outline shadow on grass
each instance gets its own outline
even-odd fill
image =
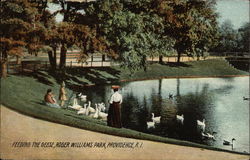
[[[171,67],[191,67],[192,65],[181,62],[180,63],[174,62],[169,62],[161,64],[164,65]]]
[[[53,85],[53,79],[55,80],[57,84],[61,84],[63,80],[64,81],[67,82],[67,87],[72,90],[76,92],[79,92],[89,84],[104,84],[116,82],[119,80],[120,72],[120,71],[113,68],[107,67],[94,67],[88,68],[78,67],[75,67],[71,68],[65,68],[65,70],[40,70],[32,72],[23,72],[18,75],[23,76],[31,77],[37,80],[38,82],[51,86]]]
[[[33,101],[29,101],[35,104],[38,104],[44,106],[46,105],[44,101],[40,100],[42,101],[35,101],[31,100]]]
[[[23,72],[18,75],[30,77],[32,77],[38,81],[39,82],[50,86],[54,85],[52,84],[54,83],[49,80],[50,76],[49,75],[38,71],[39,72]]]

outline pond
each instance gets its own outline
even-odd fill
[[[128,128],[147,133],[199,143],[225,149],[232,150],[232,145],[223,145],[224,140],[231,142],[232,138],[235,138],[233,150],[243,152],[249,152],[249,100],[243,100],[243,97],[249,97],[249,77],[235,77],[233,78],[199,78],[177,79],[166,79],[152,80],[128,82],[120,84],[122,88],[119,92],[123,95],[122,116],[123,127]],[[84,92],[88,97],[88,100],[93,100],[91,104],[103,102],[108,106],[108,101],[112,93],[110,84],[105,86],[96,86],[87,88]],[[205,119],[205,133],[214,133],[215,140],[204,138],[197,129],[197,120],[202,120]],[[147,121],[151,121],[153,112],[157,116],[161,116],[161,122],[155,125],[155,128],[151,129],[147,129]],[[180,115],[184,114],[184,120],[183,124],[177,122],[176,115]]]

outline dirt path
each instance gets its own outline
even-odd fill
[[[152,160],[156,159],[158,160],[162,159],[167,160],[249,160],[249,156],[242,155],[223,152],[212,151],[203,149],[161,143],[114,136],[84,130],[45,121],[36,119],[20,114],[2,106],[1,109],[1,159],[73,159],[84,160],[91,159],[95,160],[100,159],[106,160],[113,159],[119,159],[126,160],[130,159],[137,160]],[[40,143],[38,148],[32,147],[33,142],[54,142],[53,146],[55,146],[57,142],[69,142],[64,144],[64,147],[49,147],[49,143]],[[78,148],[68,147],[75,142],[82,142],[81,146],[85,143],[85,147],[83,146]],[[118,144],[126,144],[125,148],[113,147]],[[101,147],[103,143],[106,143],[106,149]],[[25,143],[15,143],[13,142],[27,142]],[[94,145],[98,141],[99,146]],[[134,148],[130,148],[131,143]]]

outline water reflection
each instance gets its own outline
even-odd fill
[[[132,93],[130,93],[123,98],[126,103],[125,102],[122,106],[122,119],[123,127],[128,128],[129,128],[141,131],[146,131],[146,121],[148,117],[148,112],[146,108],[147,103],[145,99],[144,104],[140,104],[136,98]]]
[[[235,149],[239,151],[249,151],[249,101],[243,101],[242,96],[249,96],[249,81],[248,77],[240,77],[236,78],[212,78],[190,79],[165,79],[145,81],[139,81],[119,84],[122,86],[121,94],[123,95],[122,114],[122,119],[124,127],[148,133],[196,142],[230,150],[231,148],[222,144],[224,139],[229,140],[235,137]],[[108,100],[112,93],[110,86],[96,86],[86,89],[85,91],[89,99],[96,103],[103,101],[108,105]],[[216,132],[215,137],[216,141],[202,138],[201,134],[197,130],[197,120],[201,120],[206,119],[206,127],[205,131],[211,133]],[[157,124],[156,125],[155,129],[147,129],[146,121],[151,121],[152,115],[153,112],[157,116],[161,116],[161,123]],[[177,113],[179,115],[184,114],[184,124],[177,123],[176,118]],[[169,98],[169,94],[174,94],[173,98]]]

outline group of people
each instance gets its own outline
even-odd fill
[[[44,100],[47,106],[56,108],[60,108],[63,107],[64,104],[67,99],[66,94],[65,88],[65,84],[64,81],[61,85],[60,89],[59,90],[59,94],[60,106],[57,102],[55,98],[53,92],[52,94],[52,89],[48,89],[47,92],[44,97]]]
[[[122,127],[121,116],[121,112],[122,96],[118,91],[120,87],[121,86],[112,86],[112,88],[114,92],[111,97],[109,102],[110,104],[110,106],[108,112],[107,122],[108,126],[114,127],[116,128],[120,128]],[[61,85],[59,92],[59,94],[60,106],[57,102],[53,94],[52,89],[48,89],[47,92],[44,97],[44,100],[47,106],[55,108],[60,108],[64,106],[66,100],[67,100],[65,88],[65,84],[64,81]]]

